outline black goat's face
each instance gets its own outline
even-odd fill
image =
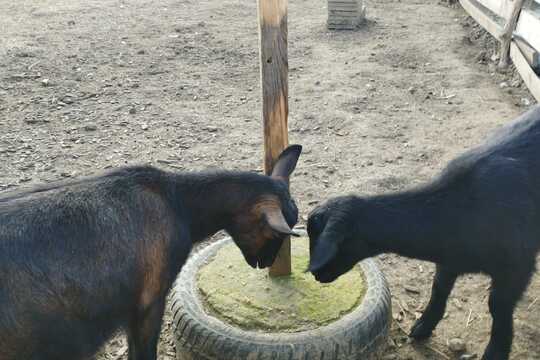
[[[296,225],[298,217],[298,210],[288,191],[288,180],[294,169],[301,151],[301,146],[293,145],[284,150],[276,162],[271,176],[272,180],[272,186],[259,196],[233,219],[233,223],[228,230],[233,239],[242,252],[245,259],[250,266],[264,268],[272,265],[285,238],[291,235],[299,236],[291,230]]]
[[[292,230],[297,221],[297,216],[298,212],[293,202],[283,207],[279,198],[272,195],[267,195],[258,199],[246,212],[242,213],[235,217],[234,224],[229,231],[233,239],[242,252],[245,259],[250,266],[262,268],[268,267],[272,265],[285,238],[290,235],[297,236]]]
[[[310,265],[308,270],[315,276],[316,280],[325,283],[331,282],[354,267],[356,263],[365,258],[370,257],[373,253],[367,243],[355,236],[355,226],[352,208],[352,198],[345,197],[331,200],[313,210],[309,216],[307,229],[310,240]]]

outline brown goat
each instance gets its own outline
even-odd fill
[[[86,359],[92,356],[116,330],[124,329],[128,336],[130,360],[155,360],[166,295],[188,256],[192,245],[223,229],[230,234],[251,266],[266,267],[271,265],[283,241],[297,221],[298,211],[288,191],[287,180],[294,169],[301,151],[301,146],[291,146],[279,157],[272,177],[242,172],[170,173],[151,167],[126,167],[100,176],[4,194],[0,199],[0,360],[37,360]]]

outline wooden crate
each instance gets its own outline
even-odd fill
[[[328,20],[327,24],[329,29],[336,30],[352,30],[358,27],[358,25],[362,23],[365,17],[365,8],[362,0],[328,0]]]

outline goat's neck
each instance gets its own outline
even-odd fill
[[[444,257],[445,239],[444,217],[441,216],[444,205],[444,201],[437,192],[419,190],[412,192],[386,195],[365,199],[362,212],[361,228],[357,230],[360,236],[360,240],[366,241],[375,248],[377,253],[384,253],[389,252],[412,258],[438,262]]]
[[[235,215],[249,207],[256,197],[257,190],[261,186],[251,186],[259,181],[264,182],[263,176],[257,177],[252,174],[219,172],[221,173],[208,173],[184,175],[175,179],[175,186],[177,194],[176,201],[180,203],[181,209],[186,212],[185,216],[189,219],[192,242],[197,242],[203,240],[219,231],[227,228],[231,223]]]

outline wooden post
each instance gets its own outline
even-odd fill
[[[524,0],[513,0],[514,4],[509,18],[507,20],[503,29],[500,41],[501,41],[500,56],[498,67],[500,69],[504,69],[508,67],[510,63],[510,44],[512,40],[512,35],[516,27],[516,24],[523,5]]]
[[[261,82],[263,101],[264,147],[264,170],[267,175],[271,174],[275,161],[288,144],[288,85],[287,30],[287,14],[288,0],[258,0],[259,35],[260,39],[260,58]],[[274,263],[268,272],[272,276],[281,276],[291,274],[290,238],[286,238]]]

